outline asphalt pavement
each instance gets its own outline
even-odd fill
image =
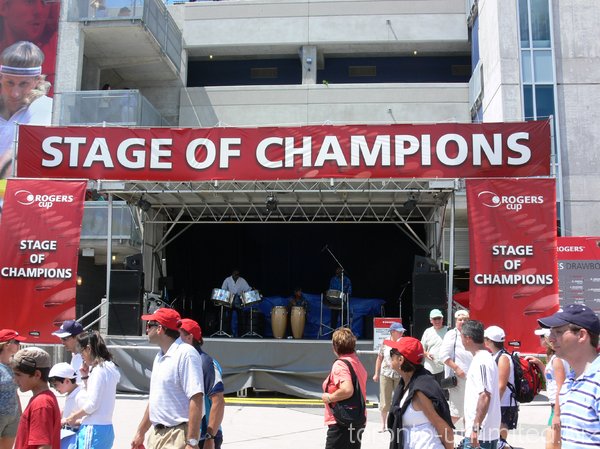
[[[224,438],[223,449],[269,449],[292,448],[315,449],[324,447],[326,435],[326,428],[323,423],[323,408],[291,401],[287,406],[286,401],[278,399],[272,402],[282,404],[276,406],[268,405],[270,401],[256,401],[260,405],[251,405],[247,402],[240,403],[234,398],[226,398],[229,402],[226,407],[223,425]],[[516,449],[544,449],[546,424],[550,411],[546,397],[540,394],[533,403],[521,405],[518,429],[510,432],[508,441]],[[114,449],[130,449],[130,443],[147,404],[147,396],[125,395],[118,395],[114,414],[115,438]],[[381,432],[381,418],[378,408],[369,408],[367,426],[363,435],[362,449],[386,449],[389,443],[389,434]],[[22,394],[21,398],[24,406],[31,394]],[[59,402],[62,406],[64,399],[59,397]],[[456,441],[463,438],[457,435]]]

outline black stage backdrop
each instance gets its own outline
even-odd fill
[[[386,316],[398,316],[398,299],[404,284],[412,279],[414,256],[423,252],[393,224],[199,224],[191,227],[167,247],[167,274],[169,278],[169,299],[180,312],[201,322],[205,336],[214,330],[216,310],[210,299],[212,289],[221,287],[223,280],[230,275],[233,268],[237,268],[252,287],[259,290],[263,296],[289,296],[296,285],[309,293],[319,293],[325,291],[335,271],[336,263],[324,246],[328,247],[342,264],[352,282],[354,297],[379,298],[386,300],[385,310]],[[408,321],[411,311],[411,287],[404,292],[402,303],[402,317]],[[416,231],[422,236],[425,232],[422,227]]]

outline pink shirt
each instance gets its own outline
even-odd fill
[[[346,381],[351,382],[352,378],[348,367],[343,361],[335,361],[332,367],[331,374],[325,380],[323,384],[323,392],[332,393],[338,390],[342,381]],[[366,403],[366,394],[367,372],[355,353],[342,356],[339,358],[348,360],[351,364],[357,376],[361,391]],[[324,416],[325,425],[334,425],[336,422],[331,409],[328,405],[326,405]],[[365,410],[365,417],[366,415],[366,408]]]

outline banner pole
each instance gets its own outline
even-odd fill
[[[447,323],[449,327],[453,322],[452,306],[453,288],[454,262],[455,230],[455,191],[453,188],[450,198],[451,205],[450,236],[449,235],[450,246],[449,253],[448,286]]]
[[[112,233],[113,197],[112,193],[108,193],[107,224],[107,252],[106,250],[107,257],[106,261],[107,265],[106,272],[106,292],[105,296],[106,300],[101,308],[100,312],[101,316],[99,328],[101,334],[106,335],[108,334],[108,328],[110,301],[110,292],[112,260]]]

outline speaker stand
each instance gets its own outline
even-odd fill
[[[214,337],[225,336],[230,338],[233,336],[223,331],[223,312],[224,306],[220,306],[220,322],[219,331],[218,331],[214,333],[209,337]]]

